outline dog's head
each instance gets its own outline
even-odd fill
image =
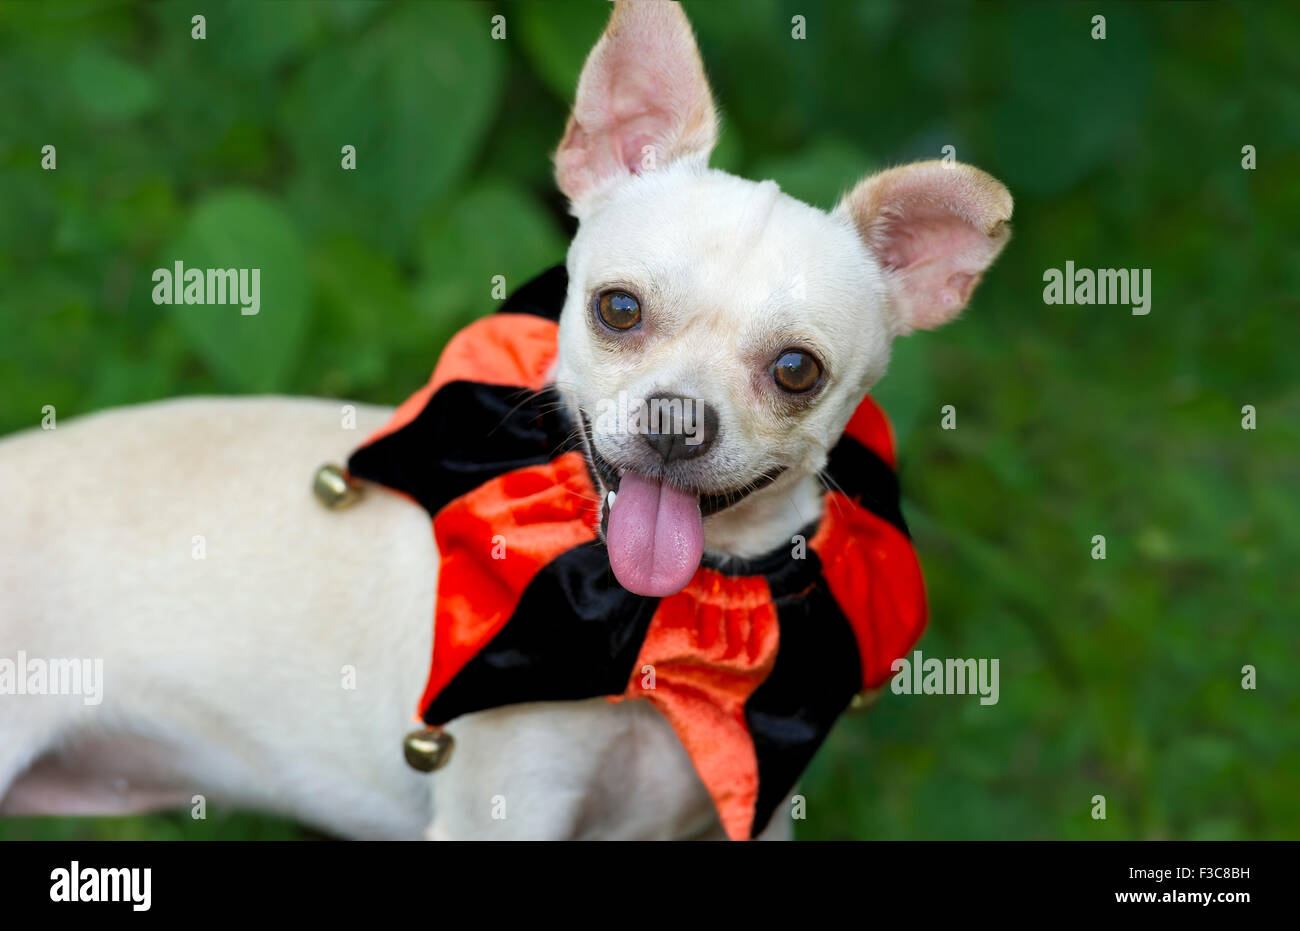
[[[604,503],[604,530],[615,575],[629,591],[662,596],[681,590],[695,573],[705,548],[722,555],[753,556],[775,547],[819,514],[818,474],[860,400],[884,372],[894,337],[953,319],[1007,239],[1013,200],[999,181],[969,166],[925,161],[865,177],[829,214],[786,195],[772,181],[752,182],[707,167],[719,124],[691,28],[678,4],[667,0],[622,0],[584,66],[572,115],[555,158],[557,180],[580,224],[566,261],[571,282],[561,320],[555,382],[583,430]]]

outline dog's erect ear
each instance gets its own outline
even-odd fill
[[[901,332],[934,328],[950,320],[965,306],[981,275],[1008,241],[1013,202],[1009,191],[993,177],[971,166],[934,160],[912,164],[880,172],[863,180],[843,199],[837,210],[848,213],[861,236],[886,271],[901,318]]]
[[[568,196],[575,214],[581,216],[584,207],[619,178],[690,156],[705,161],[717,140],[717,117],[699,53],[687,18],[679,3],[668,0],[618,0],[605,31],[586,60],[578,85],[574,107],[555,158],[558,187]]]

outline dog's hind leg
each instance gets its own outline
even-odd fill
[[[36,715],[24,715],[17,705],[16,696],[5,696],[0,707],[0,752],[0,814],[11,814],[10,798],[11,790],[23,774],[49,748],[52,736],[47,721]]]
[[[8,734],[0,734],[0,814],[6,810],[5,802],[10,788],[22,772],[39,756],[39,747],[31,744],[24,745],[13,742]]]
[[[39,753],[12,779],[0,800],[0,815],[130,815],[181,807],[191,800],[189,793],[158,779],[150,769],[149,757],[160,749],[148,740],[114,733],[111,737],[78,737]]]

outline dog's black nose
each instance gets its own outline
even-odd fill
[[[718,432],[718,417],[716,411],[702,400],[660,394],[647,400],[645,437],[652,449],[656,451],[664,463],[692,458],[703,454],[710,446]]]

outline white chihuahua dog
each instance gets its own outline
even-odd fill
[[[0,545],[0,658],[93,658],[103,674],[95,695],[0,694],[0,813],[125,814],[210,801],[287,815],[338,835],[359,838],[681,838],[721,836],[717,812],[670,725],[646,702],[575,701],[521,704],[468,715],[457,721],[455,761],[431,776],[410,769],[399,751],[428,668],[437,558],[427,515],[395,495],[375,493],[344,514],[327,511],[304,489],[316,464],[346,457],[359,433],[341,430],[338,401],[277,398],[176,400],[98,414],[0,441],[0,487],[6,489]],[[551,382],[576,420],[606,398],[672,395],[704,402],[703,439],[688,452],[658,459],[643,435],[596,432],[584,447],[603,496],[618,487],[603,530],[613,571],[627,589],[653,595],[680,590],[705,555],[751,558],[787,542],[824,508],[818,474],[863,395],[884,374],[893,338],[953,319],[1006,241],[1013,200],[999,182],[970,166],[925,161],[866,177],[829,213],[784,195],[772,181],[752,182],[707,167],[719,124],[691,29],[677,2],[622,0],[584,66],[571,118],[555,157],[556,177],[581,224],[567,256],[568,285]],[[385,425],[391,409],[357,405],[357,426],[363,435]],[[789,836],[790,819],[778,816],[762,836]],[[343,668],[355,669],[356,688],[339,687]],[[724,506],[700,509],[703,496],[722,496]],[[493,816],[498,799],[509,799],[509,817]],[[206,558],[192,558],[200,535]]]

